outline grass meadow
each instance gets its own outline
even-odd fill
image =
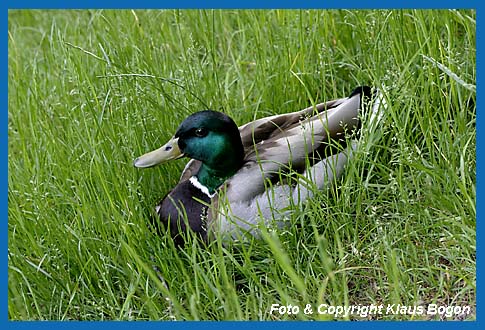
[[[476,295],[476,141],[476,12],[469,10],[10,10],[8,16],[8,315],[12,320],[333,320],[333,315],[317,313],[318,306],[359,306],[399,304],[410,308],[396,312],[342,315],[335,319],[434,320],[475,319]],[[217,242],[206,249],[193,239],[183,248],[175,248],[170,238],[154,233],[147,220],[155,204],[176,184],[186,160],[180,160],[152,169],[140,170],[131,166],[134,158],[165,143],[188,114],[207,108],[226,112],[240,125],[255,118],[298,110],[314,103],[345,96],[360,84],[380,87],[388,104],[378,138],[357,152],[336,188],[317,193],[317,197],[294,210],[291,229],[266,234],[263,240],[228,248]],[[443,306],[471,306],[471,311],[446,314],[410,313],[416,305],[427,311],[432,304]],[[271,311],[272,304],[300,306],[300,313],[291,315]],[[301,311],[309,303],[315,313],[307,315]]]

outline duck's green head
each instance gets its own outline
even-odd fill
[[[238,127],[230,117],[220,112],[205,110],[193,114],[186,118],[179,127],[172,139],[160,148],[144,155],[138,158],[134,161],[134,166],[141,168],[151,167],[175,159],[185,156],[202,162],[201,169],[197,175],[202,184],[205,182],[209,189],[213,191],[229,177],[233,175],[241,166],[244,158],[244,150],[242,144]]]

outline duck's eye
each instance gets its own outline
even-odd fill
[[[208,133],[207,129],[203,128],[197,128],[195,131],[195,135],[198,137],[205,137]]]

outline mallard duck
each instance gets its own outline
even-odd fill
[[[317,189],[323,189],[340,177],[347,161],[355,147],[363,116],[363,109],[372,109],[371,113],[375,115],[377,110],[375,99],[377,92],[366,86],[356,88],[348,97],[318,104],[296,112],[262,118],[238,127],[234,121],[224,113],[208,110],[197,112],[187,117],[181,124],[174,135],[165,145],[134,160],[134,167],[146,168],[183,157],[191,158],[183,171],[179,182],[173,190],[168,193],[156,207],[156,211],[164,227],[168,228],[172,237],[180,242],[181,234],[189,229],[199,234],[205,240],[210,240],[219,235],[239,239],[247,234],[258,237],[262,226],[284,227],[288,222],[288,213],[295,206],[310,198]]]

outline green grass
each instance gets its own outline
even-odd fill
[[[179,319],[212,320],[332,319],[327,315],[281,315],[269,312],[272,304],[305,306],[391,304],[426,306],[432,303],[457,306],[471,305],[473,312],[465,319],[475,319],[476,294],[475,173],[476,28],[474,11],[209,11],[9,11],[8,234],[9,319],[93,320],[106,319]],[[204,250],[193,240],[183,249],[175,249],[170,239],[151,232],[147,219],[155,203],[176,184],[185,160],[146,170],[134,169],[132,159],[166,142],[186,115],[205,108],[225,111],[239,124],[267,115],[295,111],[316,102],[345,96],[356,86],[365,84],[380,87],[389,103],[379,139],[356,154],[338,188],[319,193],[315,199],[296,209],[291,221],[300,225],[278,233],[268,233],[263,240],[240,246],[224,248],[219,242]],[[370,317],[381,319],[440,319],[440,316],[385,314]]]

